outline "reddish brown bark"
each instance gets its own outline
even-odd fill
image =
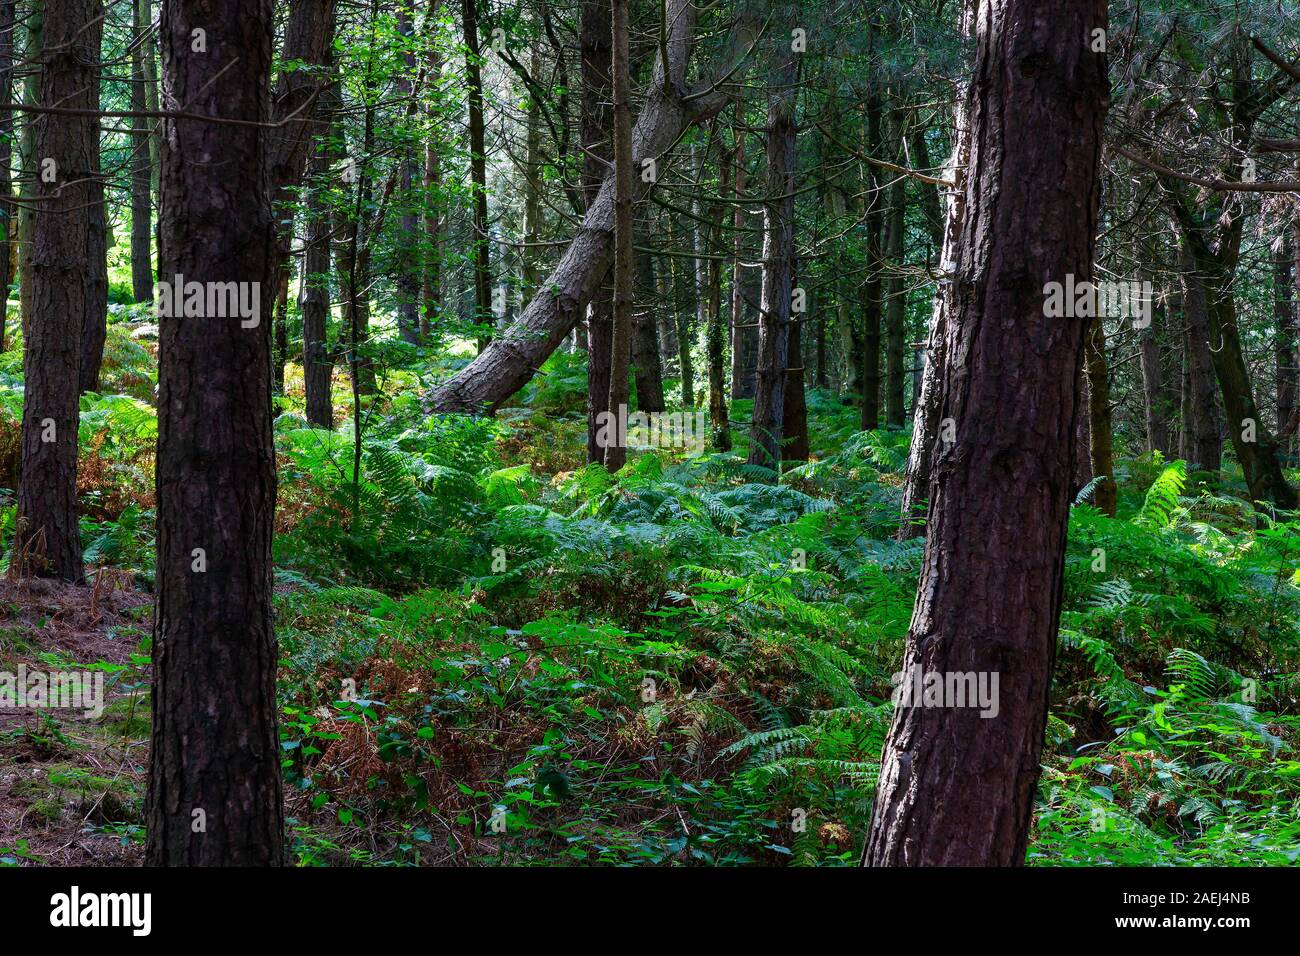
[[[1089,51],[1087,37],[1108,24],[1105,0],[980,0],[973,81],[967,94],[971,158],[963,184],[966,221],[955,250],[955,309],[944,325],[938,401],[941,417],[953,419],[955,441],[939,444],[929,484],[930,514],[920,585],[905,652],[902,680],[957,673],[998,675],[997,714],[990,718],[974,707],[899,706],[887,738],[864,861],[871,865],[1023,865],[1038,773],[1062,594],[1063,565],[1086,320],[1045,317],[1043,285],[1092,274],[1099,201],[1098,175],[1107,98],[1106,56]]]

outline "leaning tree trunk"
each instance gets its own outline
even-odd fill
[[[23,573],[47,574],[80,583],[84,578],[77,503],[77,443],[82,352],[92,292],[88,274],[97,245],[95,236],[96,201],[102,199],[102,186],[91,181],[98,171],[98,121],[94,116],[50,114],[38,121],[34,144],[36,214],[32,223],[31,310],[24,353],[24,400],[17,525],[12,562]],[[89,112],[97,109],[101,21],[96,0],[49,0],[44,6],[44,42],[40,63],[41,105]]]
[[[187,283],[250,283],[263,307],[256,324],[236,317],[160,318],[157,601],[154,642],[153,726],[147,811],[147,865],[282,865],[284,824],[275,692],[278,651],[272,625],[272,530],[277,490],[272,430],[270,325],[265,309],[275,276],[276,233],[264,162],[265,131],[257,126],[164,120],[160,257],[164,277],[183,275]],[[161,21],[164,91],[193,112],[257,122],[268,122],[274,22],[272,0],[165,0]],[[191,53],[191,31],[197,22],[206,25],[208,55]]]
[[[434,391],[431,404],[437,411],[490,412],[521,388],[567,335],[605,277],[612,258],[613,230],[613,181],[607,176],[564,255],[517,321],[463,369]],[[711,77],[692,90],[687,87],[686,68],[697,9],[689,0],[669,0],[665,44],[669,62],[656,62],[652,85],[633,132],[633,165],[642,172],[633,185],[640,201],[656,177],[648,174],[657,169],[685,129],[718,113],[730,100],[730,94],[715,88]],[[717,71],[735,83],[740,82],[747,48],[757,30],[755,17],[746,17],[734,32],[731,52]]]
[[[1045,317],[1044,284],[1091,276],[1099,205],[1098,175],[1107,96],[1106,55],[1091,52],[1084,39],[1108,25],[1105,0],[980,0],[974,79],[967,93],[971,158],[963,184],[966,219],[956,249],[956,308],[945,322],[940,412],[954,421],[953,442],[942,444],[931,465],[930,516],[920,583],[900,678],[902,687],[932,675],[981,675],[988,690],[997,675],[996,716],[978,706],[927,707],[928,698],[898,707],[885,744],[865,862],[871,865],[1023,865],[1038,774],[1063,588],[1063,568],[1086,320]]]
[[[789,53],[774,77],[773,90],[769,97],[768,126],[766,135],[767,177],[764,216],[763,268],[756,392],[750,434],[749,463],[768,467],[780,476],[787,376],[791,357],[790,332],[793,291],[794,229],[794,201],[796,170],[795,81],[798,74],[798,60]],[[795,364],[803,364],[795,354]]]

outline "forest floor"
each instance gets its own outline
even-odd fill
[[[292,366],[276,431],[280,482],[275,545],[281,753],[290,861],[297,865],[853,865],[866,827],[924,543],[895,541],[909,433],[859,430],[854,406],[817,389],[808,393],[813,459],[771,483],[771,473],[746,464],[743,428],[730,455],[640,451],[616,477],[585,463],[585,368],[565,352],[494,421],[427,414],[421,377],[395,372],[370,402],[360,488],[351,483],[352,442],[341,375],[336,429],[309,428],[300,416],[301,372]],[[1294,864],[1300,850],[1300,521],[1253,513],[1236,467],[1208,476],[1149,453],[1119,459],[1120,514],[1110,519],[1082,500],[1072,508],[1059,651],[1028,862],[1035,865]],[[85,400],[82,412],[83,535],[92,585],[0,580],[0,669],[102,673],[108,697],[99,717],[72,710],[0,711],[0,865],[139,864],[143,849],[153,566],[152,449],[156,431],[147,350],[114,325],[106,371],[114,392]],[[0,473],[20,429],[21,389],[0,389]],[[13,503],[0,510],[0,531],[12,530]],[[733,402],[733,421],[745,422],[748,404]]]

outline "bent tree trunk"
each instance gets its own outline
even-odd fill
[[[994,713],[977,706],[899,706],[887,738],[864,862],[870,865],[1021,865],[1024,857],[1042,746],[1062,591],[1063,565],[1086,320],[1044,317],[1044,283],[1091,276],[1099,202],[1098,174],[1107,94],[1105,55],[1091,52],[1087,40],[1108,23],[1105,0],[980,0],[974,80],[967,95],[972,154],[963,187],[967,219],[956,249],[958,303],[944,330],[945,373],[939,385],[940,413],[955,422],[955,441],[943,444],[931,464],[930,515],[922,573],[900,680],[906,684],[933,675],[983,675],[989,690],[998,679]]]
[[[597,196],[560,261],[518,319],[468,365],[432,393],[432,405],[437,412],[490,413],[524,385],[570,331],[608,273],[613,253],[614,200],[612,177],[606,176]],[[671,0],[668,6],[667,64],[656,62],[651,92],[632,133],[633,166],[642,173],[634,181],[636,200],[641,200],[650,188],[658,164],[687,127],[717,114],[729,100],[729,96],[706,82],[701,90],[687,91],[685,76],[697,8],[687,0]],[[731,71],[740,62],[753,32],[753,18],[746,17],[734,33],[733,52],[718,73],[731,73],[730,83],[740,82],[740,70]]]
[[[157,462],[158,538],[153,722],[147,814],[148,866],[208,865],[279,866],[283,858],[283,812],[275,704],[276,642],[272,626],[271,544],[276,485],[271,409],[270,293],[275,275],[275,232],[262,155],[265,134],[262,128],[169,119],[164,122],[160,254],[164,279],[181,273],[187,282],[256,284],[260,298],[258,321],[211,317],[160,318],[159,431]],[[269,119],[269,84],[274,28],[272,0],[166,0],[160,24],[166,97],[198,113],[263,122]],[[208,55],[190,53],[191,31],[200,22],[207,31]]]

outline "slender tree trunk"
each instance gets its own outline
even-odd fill
[[[722,203],[713,203],[709,219],[711,245],[715,254],[707,261],[708,306],[707,343],[711,444],[714,449],[721,452],[729,451],[732,446],[729,427],[729,415],[726,391],[725,345],[728,332],[722,312],[722,260],[715,252],[722,247],[722,222],[724,211]],[[721,178],[718,195],[726,195],[730,185],[731,165],[724,153],[721,163]]]
[[[131,119],[131,257],[133,297],[137,303],[151,301],[153,293],[152,236],[153,232],[151,150],[150,120],[140,115]],[[133,34],[137,41],[131,51],[132,76],[131,107],[134,111],[147,111],[145,61],[147,44],[142,38],[150,25],[147,21],[146,0],[133,0]]]
[[[36,149],[36,137],[39,124],[35,115],[29,115],[23,125],[20,144],[22,174],[20,180],[18,218],[20,319],[24,337],[29,334],[33,291],[34,209],[39,187],[38,179],[40,174]],[[42,101],[41,83],[43,71],[35,66],[43,60],[45,0],[33,0],[32,8],[27,17],[27,34],[24,57],[29,65],[24,80],[24,104],[40,105]]]
[[[94,116],[45,115],[37,125],[34,144],[36,216],[32,225],[31,308],[24,353],[24,399],[17,525],[12,561],[22,573],[48,575],[79,583],[84,579],[77,499],[77,442],[81,364],[91,293],[87,275],[96,244],[91,235],[99,192],[92,181],[98,170],[98,122]],[[44,11],[44,42],[39,63],[42,106],[96,110],[101,22],[96,0],[47,0]]]
[[[980,0],[973,80],[967,94],[971,154],[964,186],[967,217],[956,250],[957,309],[945,324],[939,407],[954,423],[954,441],[942,445],[933,462],[925,553],[899,687],[968,674],[984,682],[997,708],[925,706],[931,699],[900,700],[884,749],[865,861],[871,865],[1023,865],[1032,814],[1062,598],[1065,546],[1086,322],[1045,317],[1043,285],[1070,275],[1091,277],[1098,215],[1100,154],[1108,93],[1105,55],[1091,52],[1084,39],[1108,24],[1104,0]]]
[[[763,273],[756,391],[750,437],[749,463],[765,466],[780,475],[786,395],[787,370],[790,365],[790,323],[793,289],[794,229],[794,200],[796,173],[795,81],[798,74],[798,60],[788,52],[775,76],[769,100],[767,139],[767,177],[764,215]],[[802,365],[798,355],[794,355],[795,364]]]
[[[1295,251],[1292,246],[1290,227],[1284,229],[1278,253],[1274,265],[1274,300],[1277,409],[1277,427],[1279,432],[1288,426],[1295,411],[1297,382],[1295,349],[1296,345],[1296,317],[1293,300],[1294,285],[1292,272],[1295,262]],[[1288,437],[1283,440],[1283,451],[1292,440]]]
[[[583,148],[583,192],[589,213],[597,199],[612,158],[612,91],[611,0],[583,0],[580,16],[580,43],[582,58],[581,132]],[[582,306],[587,309],[588,348],[588,462],[604,463],[606,450],[599,443],[598,415],[608,410],[611,382],[611,363],[613,344],[613,291],[603,274],[596,290]]]
[[[731,392],[733,399],[752,398],[754,393],[754,368],[751,360],[754,350],[755,329],[750,328],[750,312],[746,309],[745,292],[747,275],[744,263],[746,246],[745,237],[747,219],[742,200],[746,189],[747,173],[745,162],[745,144],[746,134],[742,127],[744,116],[742,103],[737,102],[735,109],[735,141],[733,157],[735,182],[734,195],[736,202],[733,215],[733,266],[730,300],[731,344]]]
[[[433,131],[437,129],[437,122],[431,122],[426,141],[424,159],[424,184],[425,196],[424,223],[426,252],[423,261],[422,287],[421,336],[428,341],[437,325],[441,309],[444,230],[441,208],[444,201],[440,190],[442,176],[440,146]],[[436,87],[442,70],[442,58],[435,42],[429,42],[428,69],[431,85]],[[429,8],[431,18],[440,12],[443,0],[433,0]]]
[[[399,177],[399,194],[402,211],[399,219],[398,240],[399,253],[394,280],[398,329],[402,340],[413,345],[420,343],[420,290],[421,274],[419,252],[419,200],[414,191],[416,183],[416,153],[413,145],[407,145],[402,156]],[[414,50],[407,48],[403,53],[404,70],[396,78],[397,95],[409,98],[413,95],[416,62]],[[397,29],[409,45],[414,29],[410,0],[398,0]],[[407,114],[414,115],[413,105]]]
[[[643,310],[633,318],[633,361],[638,410],[648,413],[665,411],[661,362],[654,302],[656,289],[656,280],[652,255],[644,254],[635,256],[640,290],[640,300],[643,304]]]
[[[906,205],[906,182],[898,177],[890,189],[886,246],[887,267],[885,319],[886,335],[886,424],[892,427],[904,426],[906,288],[902,272]]]
[[[1179,455],[1197,470],[1218,473],[1221,467],[1222,441],[1222,422],[1218,401],[1213,360],[1210,354],[1208,308],[1206,292],[1194,259],[1185,242],[1179,257],[1183,280],[1183,298],[1186,326],[1184,342],[1187,368],[1183,410],[1184,433]]]
[[[617,472],[625,463],[627,450],[617,424],[625,413],[629,402],[629,371],[634,303],[633,276],[634,260],[633,237],[633,184],[631,129],[628,0],[611,0],[614,175],[615,181],[615,234],[613,328],[607,409],[614,418],[614,438],[605,449],[605,466],[611,472]]]
[[[881,175],[874,166],[867,171],[866,182],[869,192],[866,220],[867,234],[867,278],[862,290],[863,332],[862,337],[863,353],[861,361],[863,381],[860,426],[864,431],[879,427],[881,377],[880,373],[883,248],[882,234],[884,222]],[[872,94],[867,104],[867,155],[880,155],[883,147],[881,107],[878,94]]]
[[[1097,316],[1090,323],[1085,353],[1085,364],[1088,386],[1089,449],[1092,475],[1100,479],[1093,494],[1093,501],[1099,510],[1111,517],[1116,517],[1117,499],[1117,486],[1114,475],[1113,440],[1109,370],[1105,352],[1106,342],[1103,319]]]
[[[790,321],[788,364],[786,372],[782,428],[782,459],[789,462],[806,462],[809,457],[809,444],[805,382],[805,363],[803,358],[802,337],[804,321],[801,317]]]
[[[1163,381],[1159,338],[1156,329],[1163,326],[1164,313],[1162,309],[1154,323],[1139,333],[1140,351],[1139,356],[1143,387],[1146,430],[1148,451],[1159,451],[1161,455],[1168,457],[1171,449],[1169,424],[1171,416],[1168,397]]]
[[[483,85],[478,30],[477,0],[462,0],[463,29],[466,48],[470,151],[470,165],[473,205],[471,245],[473,253],[475,321],[480,327],[479,350],[484,350],[490,337],[484,330],[492,326],[490,245],[486,172],[486,156]]]
[[[680,297],[681,287],[677,281],[680,267],[677,259],[669,256],[670,289],[674,305],[673,312],[680,384],[681,404],[684,410],[695,406],[695,384],[693,350],[696,329],[694,323],[696,302],[692,294],[688,309],[680,308]],[[678,247],[671,216],[666,218],[666,236],[668,248],[675,251]],[[694,292],[693,272],[687,271],[690,291]]]
[[[953,433],[943,429],[942,386],[946,365],[945,347],[950,317],[956,314],[961,304],[960,289],[957,285],[968,211],[966,207],[967,173],[972,146],[967,115],[967,93],[964,87],[959,93],[954,111],[953,151],[947,166],[946,176],[953,184],[946,192],[946,206],[938,267],[940,276],[930,323],[920,392],[913,412],[913,432],[903,493],[899,539],[906,540],[921,534],[926,520],[933,457],[940,452],[940,443]],[[966,38],[973,36],[976,0],[963,0],[959,9],[959,33]]]
[[[14,131],[14,111],[0,111],[0,352],[5,349],[7,311],[13,272],[17,220],[13,192],[12,172]],[[12,101],[14,93],[16,3],[12,0],[4,0],[0,5],[0,95],[8,102]]]
[[[283,862],[283,811],[275,684],[278,655],[272,624],[272,532],[276,493],[275,453],[272,434],[270,324],[263,313],[251,328],[238,318],[161,318],[157,476],[158,523],[157,596],[154,644],[153,725],[147,810],[147,865],[280,866]],[[276,276],[276,233],[264,162],[264,132],[258,127],[166,120],[162,169],[161,272],[194,281],[255,283],[264,305]],[[268,122],[274,20],[271,0],[165,0],[161,24],[165,89],[195,112]],[[238,60],[191,53],[191,29],[204,22],[209,51],[239,50]]]
[[[330,217],[327,197],[331,150],[328,140],[322,137],[311,152],[308,176],[309,198],[306,212],[307,236],[299,307],[303,324],[303,360],[306,418],[310,424],[326,428],[333,428],[333,414],[331,385],[333,361],[327,347],[327,331],[330,306]],[[318,107],[324,114],[331,99],[321,101]]]

